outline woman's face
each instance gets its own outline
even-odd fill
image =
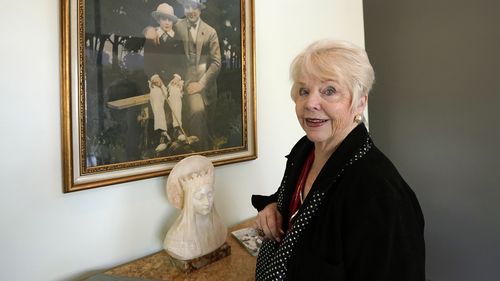
[[[172,30],[173,25],[173,21],[166,17],[162,18],[160,18],[159,22],[160,28],[166,32]]]
[[[201,186],[196,188],[195,192],[193,194],[192,202],[195,212],[201,215],[206,215],[210,213],[212,208],[213,202],[213,191],[210,185],[203,185]]]
[[[326,148],[335,148],[347,135],[356,125],[354,121],[355,113],[352,112],[351,105],[352,96],[348,89],[336,80],[319,81],[318,79],[307,77],[300,77],[294,84],[295,107],[298,120],[301,126],[307,135],[308,139],[317,145],[321,145]]]

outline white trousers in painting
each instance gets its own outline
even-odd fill
[[[172,124],[173,128],[182,126],[182,97],[183,95],[182,88],[177,86],[169,85],[166,88],[164,85],[160,87],[152,85],[150,87],[150,103],[152,108],[154,119],[154,130],[158,130],[167,131],[167,121],[165,113],[165,102],[167,101],[168,105],[171,110],[172,118]]]

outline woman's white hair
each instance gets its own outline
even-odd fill
[[[348,89],[352,96],[351,109],[357,104],[359,99],[364,95],[368,95],[374,82],[375,77],[373,68],[364,49],[352,43],[345,41],[325,39],[314,42],[294,58],[290,68],[290,77],[294,84],[291,91],[291,96],[294,101],[298,90],[295,83],[303,77],[310,77],[321,81],[336,80]]]

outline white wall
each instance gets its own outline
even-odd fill
[[[3,107],[0,113],[0,153],[2,157],[0,165],[0,280],[75,280],[159,250],[166,230],[177,214],[176,210],[169,206],[164,193],[165,178],[156,178],[68,194],[62,194],[61,171],[59,61],[59,4],[57,0],[3,1],[0,13],[0,32],[2,39],[0,46],[0,95]],[[216,168],[217,184],[217,207],[228,226],[256,214],[250,204],[251,193],[272,193],[279,183],[284,164],[284,156],[302,133],[296,122],[289,94],[288,66],[294,55],[313,40],[326,37],[345,39],[363,45],[362,0],[313,0],[309,1],[289,0],[255,1],[256,16],[257,118],[259,156],[256,160]]]

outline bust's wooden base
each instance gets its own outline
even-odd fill
[[[203,267],[223,258],[231,254],[231,247],[225,242],[221,247],[210,253],[200,257],[194,259],[188,260],[180,260],[168,255],[169,260],[174,266],[174,267],[183,272],[188,273]]]

